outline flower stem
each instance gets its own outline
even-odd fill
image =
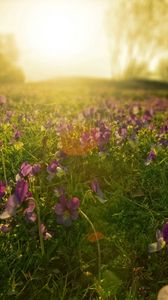
[[[42,257],[45,253],[44,244],[43,235],[41,231],[41,220],[40,213],[40,209],[37,199],[38,197],[36,193],[34,199],[36,206],[37,215],[38,227],[39,237],[40,243],[41,253]],[[33,182],[33,186],[32,188],[34,193],[35,193],[35,189],[34,184]]]
[[[98,260],[98,279],[100,283],[101,280],[101,257],[100,244],[97,238],[96,239],[97,246]],[[87,215],[80,209],[79,210],[80,214],[87,220],[91,227],[95,235],[96,238],[97,236],[96,231],[94,226],[93,224]]]
[[[1,148],[2,165],[4,174],[4,177],[6,185],[7,185],[7,176],[6,171],[5,160],[3,151]]]
[[[44,243],[43,236],[41,230],[41,224],[40,211],[39,206],[36,201],[37,212],[38,226],[39,235],[40,243],[41,252],[42,256],[43,256],[45,252],[44,247]]]

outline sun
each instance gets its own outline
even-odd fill
[[[89,26],[92,25],[87,23],[87,19],[86,12],[81,9],[80,12],[80,6],[76,7],[72,5],[65,5],[57,3],[57,5],[48,5],[46,4],[31,12],[30,25],[27,29],[26,36],[26,40],[33,54],[39,57],[44,61],[54,61],[54,59],[64,62],[71,62],[71,60],[82,55],[87,49],[88,45],[88,40]]]

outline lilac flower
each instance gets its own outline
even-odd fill
[[[29,163],[25,162],[23,164],[22,162],[20,173],[23,177],[25,177],[31,174],[32,172],[32,167]]]
[[[28,206],[24,211],[25,216],[28,221],[35,222],[37,217],[36,213],[34,213],[35,205],[36,207],[35,202],[33,198],[30,198],[28,201]]]
[[[55,212],[57,216],[57,223],[60,224],[64,225],[67,227],[71,225],[73,220],[76,220],[78,217],[78,210],[80,203],[79,199],[77,197],[73,197],[71,200],[68,200],[63,196],[60,197],[60,202],[55,205]]]
[[[14,194],[10,195],[7,201],[5,210],[4,210],[0,216],[0,219],[5,219],[15,215],[16,213],[16,209],[21,206],[21,205],[26,199],[29,195],[28,190],[28,184],[25,180],[21,179],[22,180],[18,181],[16,185]]]
[[[97,180],[95,180],[91,182],[91,188],[94,193],[96,193],[98,199],[101,203],[105,203],[107,201],[104,199],[104,195],[101,189],[100,188],[99,184]]]
[[[32,174],[33,176],[40,172],[41,168],[41,165],[39,164],[34,164],[32,167]]]
[[[149,165],[152,161],[156,159],[157,154],[155,149],[151,150],[148,154],[148,155],[146,159],[145,165]]]
[[[16,141],[17,140],[21,137],[21,132],[19,130],[15,130],[13,137]]]
[[[124,125],[123,127],[119,128],[118,132],[120,136],[124,139],[126,138],[127,134],[127,129]]]
[[[21,179],[21,180],[17,182],[15,190],[15,193],[14,193],[16,197],[18,202],[21,204],[25,199],[28,194],[28,182],[23,179]]]
[[[91,140],[91,136],[89,132],[84,132],[82,135],[80,140],[82,144],[83,143],[84,144],[90,142]]]
[[[40,229],[40,230],[43,235],[44,240],[47,240],[52,238],[52,236],[47,230],[44,224],[42,223],[41,222]]]
[[[26,162],[24,162],[21,166],[20,175],[24,177],[29,176],[33,176],[40,172],[41,168],[40,164],[36,164],[32,165]]]
[[[19,204],[15,195],[16,194],[12,194],[11,197],[10,195],[7,201],[5,210],[1,213],[0,218],[1,219],[6,219],[11,217],[15,215],[16,214],[16,210],[19,205]]]
[[[167,133],[168,131],[168,121],[166,121],[162,126],[160,129],[160,133],[163,134]]]
[[[161,230],[157,230],[156,233],[156,238],[157,242],[150,244],[148,249],[149,251],[149,253],[155,252],[159,251],[167,245],[168,245],[168,222],[166,222],[163,226]]]
[[[5,194],[6,188],[6,184],[4,182],[0,181],[0,198],[2,198]]]
[[[168,145],[168,139],[164,138],[160,138],[159,141],[159,142],[162,146],[167,147]]]
[[[57,171],[57,167],[59,167],[60,166],[58,161],[54,160],[54,162],[53,160],[49,166],[48,164],[47,171],[49,173],[55,173]]]
[[[161,231],[163,238],[167,245],[168,243],[168,222],[166,222],[163,226]]]
[[[100,125],[101,139],[101,141],[99,142],[104,143],[108,143],[110,138],[111,132],[111,131],[108,127],[104,122],[101,122]]]
[[[48,164],[47,171],[49,174],[47,177],[47,178],[50,182],[54,177],[56,173],[58,170],[59,167],[60,169],[60,165],[58,161],[54,160],[54,162],[53,160],[49,166]]]
[[[4,233],[8,233],[10,230],[9,224],[0,224],[0,232]]]

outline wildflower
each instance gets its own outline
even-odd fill
[[[7,201],[5,210],[4,210],[0,216],[0,219],[5,219],[15,215],[16,213],[16,209],[21,206],[21,205],[26,199],[29,196],[28,191],[28,184],[25,180],[21,179],[22,180],[18,181],[16,185],[14,194],[10,195]]]
[[[126,138],[127,134],[127,128],[123,126],[124,127],[119,128],[118,132],[120,136],[124,139]]]
[[[107,201],[104,199],[104,195],[101,189],[100,190],[100,186],[97,180],[95,180],[91,182],[91,188],[94,193],[96,193],[96,195],[98,199],[101,203],[105,203]]]
[[[17,199],[18,203],[20,203],[21,204],[25,199],[28,194],[28,182],[23,179],[21,179],[21,180],[17,182],[15,190],[15,195]]]
[[[164,138],[160,138],[159,141],[159,142],[162,146],[167,147],[168,145],[168,139]]]
[[[41,168],[41,165],[39,164],[34,164],[32,167],[32,175],[35,175],[40,172]]]
[[[156,150],[154,149],[149,152],[145,162],[145,165],[147,165],[151,164],[152,161],[155,160],[155,159],[157,155]]]
[[[4,233],[8,233],[10,230],[9,224],[0,224],[0,232]]]
[[[52,236],[47,230],[44,224],[42,223],[41,222],[40,229],[40,230],[43,235],[44,240],[47,240],[52,238]]]
[[[19,130],[15,130],[15,131],[13,136],[14,140],[18,140],[21,136],[21,132]]]
[[[32,167],[29,163],[25,162],[21,165],[21,167],[20,174],[24,177],[25,177],[32,173]]]
[[[150,244],[149,245],[149,249],[148,247],[149,253],[151,253],[159,251],[167,245],[168,245],[168,222],[166,222],[163,226],[161,230],[157,230],[156,233],[156,238],[157,242]]]
[[[74,197],[70,200],[69,201],[62,195],[60,198],[60,202],[55,205],[55,212],[57,216],[57,223],[60,224],[64,225],[67,227],[71,225],[73,220],[76,220],[78,217],[78,210],[80,203],[79,199],[76,197]]]
[[[24,177],[28,176],[30,176],[28,175],[33,176],[40,172],[41,168],[40,164],[36,164],[32,165],[26,162],[24,162],[21,166],[20,175]]]
[[[6,188],[6,184],[1,181],[0,182],[0,198],[2,198],[5,194]]]
[[[25,216],[28,221],[35,222],[37,217],[36,213],[34,213],[35,205],[36,207],[35,202],[33,198],[30,198],[28,201],[28,206],[24,211]]]
[[[58,161],[54,160],[54,162],[53,160],[49,166],[48,164],[47,171],[49,174],[47,177],[47,178],[50,182],[54,177],[56,173],[58,170],[59,167],[60,169],[60,165]]]
[[[18,151],[22,149],[24,145],[22,142],[17,141],[17,142],[13,144],[15,145],[13,145],[16,151],[17,150]]]
[[[168,131],[168,121],[167,121],[161,126],[160,130],[160,134],[166,134]]]
[[[57,167],[59,167],[59,162],[55,160],[53,161],[52,161],[50,165],[48,165],[47,169],[48,173],[55,173],[57,171]]]

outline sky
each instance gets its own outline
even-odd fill
[[[27,80],[41,80],[61,76],[83,76],[102,77],[109,78],[111,74],[109,46],[105,26],[105,16],[108,6],[110,0],[0,0],[0,33],[14,33],[20,56],[19,63],[22,67],[25,73]]]

